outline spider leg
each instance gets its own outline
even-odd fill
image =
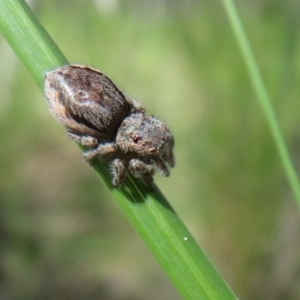
[[[112,162],[111,166],[112,178],[113,176],[112,182],[114,186],[119,186],[122,184],[125,177],[126,171],[125,165],[123,163],[120,159],[114,159]]]
[[[167,161],[171,168],[173,168],[175,165],[175,159],[173,153],[170,153],[167,159]]]
[[[129,163],[129,169],[133,176],[138,177],[136,178],[141,178],[144,182],[148,184],[152,184],[153,182],[153,172],[149,171],[146,164],[140,160],[138,159],[131,159]]]
[[[153,161],[157,168],[159,172],[163,175],[167,177],[170,175],[170,172],[166,164],[161,160],[157,158],[158,159],[153,159]]]
[[[98,143],[97,139],[93,137],[89,136],[79,135],[68,131],[67,133],[67,137],[71,140],[75,142],[80,143],[82,145],[90,147],[95,147]]]
[[[145,112],[145,108],[138,102],[136,100],[127,98],[127,102],[128,101],[135,112],[140,112],[144,113]]]
[[[113,155],[117,152],[117,148],[115,143],[102,143],[104,144],[99,144],[96,148],[89,150],[83,153],[83,157],[86,161],[90,162],[91,161],[98,156],[104,156]]]

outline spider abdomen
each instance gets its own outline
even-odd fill
[[[129,114],[131,108],[125,96],[106,75],[98,71],[88,67],[70,65],[51,71],[46,74],[45,89],[46,98],[51,112],[58,121],[70,131],[79,134],[85,135],[87,134],[100,139],[109,140],[113,137],[123,119]]]

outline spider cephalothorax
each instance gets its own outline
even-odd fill
[[[174,138],[167,125],[153,116],[145,114],[145,109],[137,102],[126,97],[115,85],[110,79],[101,72],[85,66],[69,65],[57,69],[46,74],[45,87],[45,93],[50,110],[54,116],[67,130],[69,138],[91,148],[82,155],[88,162],[99,156],[110,162],[113,176],[113,184],[117,186],[122,184],[127,169],[136,177],[140,178],[147,183],[152,183],[154,174],[157,169],[165,176],[169,176],[169,167],[174,167],[175,163],[173,154]]]

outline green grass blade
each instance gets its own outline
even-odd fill
[[[284,140],[275,114],[271,104],[270,98],[266,89],[261,75],[248,40],[240,20],[238,13],[232,0],[222,0],[224,6],[231,24],[245,62],[250,78],[263,112],[268,123],[281,159],[285,169],[286,174],[300,209],[300,189],[298,177],[289,154]]]
[[[150,191],[140,182],[129,176],[122,189],[116,189],[111,186],[111,178],[107,166],[97,161],[93,167],[109,188],[126,216],[147,245],[173,283],[184,298],[193,300],[198,299],[236,299],[233,293],[214,268],[178,216],[157,187]],[[35,17],[24,1],[18,0],[0,0],[0,29],[11,46],[33,77],[42,90],[44,79],[44,72],[68,63],[64,56]]]
[[[42,88],[44,80],[44,75],[45,70],[53,69],[60,65],[68,64],[68,61],[36,18],[32,17],[32,12],[24,1],[1,1],[0,6],[1,24],[0,24],[2,33],[20,59],[26,67],[38,85]],[[29,48],[29,43],[31,44]]]

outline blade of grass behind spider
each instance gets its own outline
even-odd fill
[[[299,207],[300,209],[300,187],[298,177],[289,154],[284,140],[268,94],[263,81],[247,37],[241,23],[238,13],[232,0],[222,0],[224,6],[235,35],[248,71],[250,79],[257,96],[259,103],[267,121],[274,139],[278,151],[287,175],[288,180],[292,189]]]
[[[114,189],[111,185],[111,178],[107,166],[97,160],[93,167],[106,184],[122,209],[124,213],[136,230],[138,232],[182,296],[186,299],[236,299],[233,293],[214,268],[187,229],[157,187],[150,191],[142,184],[130,176],[122,189]],[[5,37],[33,77],[41,89],[43,89],[44,75],[46,71],[68,63],[67,60],[40,24],[24,1],[18,0],[0,0],[0,29]]]

